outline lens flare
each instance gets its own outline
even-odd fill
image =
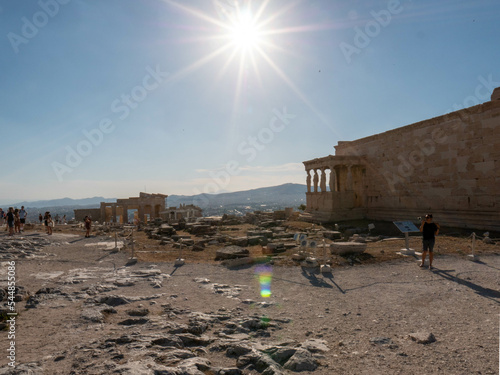
[[[271,290],[272,270],[272,266],[263,265],[261,266],[256,267],[255,272],[259,280],[260,287],[261,289],[260,293],[262,297],[267,298],[271,296]]]

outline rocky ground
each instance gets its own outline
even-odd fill
[[[397,254],[404,244],[403,238],[369,243],[365,258],[333,259],[331,273],[320,273],[318,268],[307,268],[286,259],[291,253],[285,252],[273,263],[250,264],[229,269],[214,260],[215,248],[184,252],[185,264],[176,268],[173,262],[179,251],[176,247],[158,245],[140,232],[135,237],[134,253],[140,260],[136,263],[130,262],[131,248],[126,238],[121,238],[128,246],[115,252],[113,237],[103,234],[86,239],[78,229],[65,229],[48,236],[38,228],[10,238],[0,233],[0,283],[7,290],[8,262],[15,261],[16,279],[15,369],[9,366],[9,326],[5,324],[1,336],[0,374],[169,374],[173,375],[310,374],[498,374],[499,359],[500,249],[497,244],[477,244],[478,262],[468,261],[470,238],[439,236],[433,270],[418,267],[416,257]],[[271,296],[263,297],[260,292],[269,281]],[[261,255],[262,247],[252,246],[251,256]],[[418,249],[419,238],[414,237],[410,244]],[[6,304],[6,290],[1,296]]]

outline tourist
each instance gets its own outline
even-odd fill
[[[0,209],[0,226],[3,225],[4,221],[5,213],[1,207]]]
[[[62,222],[63,225],[66,225],[67,223],[66,215],[63,215]]]
[[[7,227],[9,231],[9,236],[12,236],[14,233],[14,211],[13,207],[9,207],[8,211],[6,215],[7,223]]]
[[[427,214],[421,224],[420,228],[419,228],[423,235],[422,240],[423,249],[422,258],[420,265],[420,267],[423,267],[426,259],[427,252],[429,252],[429,269],[432,269],[433,255],[433,250],[435,242],[435,236],[438,235],[440,227],[438,224],[432,222],[433,220],[433,214]]]
[[[21,223],[20,218],[19,209],[16,208],[14,211],[14,232],[16,233],[20,233]]]
[[[52,235],[53,231],[54,223],[50,214],[48,214],[47,219],[47,233],[48,235]]]
[[[21,206],[21,210],[19,211],[20,219],[20,231],[22,232],[24,229],[24,224],[26,223],[27,213],[23,206]]]
[[[40,225],[42,225],[43,217],[41,213],[39,213],[39,221]]]
[[[90,236],[91,225],[92,221],[90,216],[85,216],[84,223],[86,231],[86,233],[85,237],[87,238],[91,237]]]
[[[46,211],[48,212],[45,212],[43,219],[44,219],[44,224],[47,235],[49,233],[48,228],[48,219],[50,215],[50,212]]]

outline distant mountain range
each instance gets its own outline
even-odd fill
[[[87,206],[93,205],[91,206],[99,207],[100,202],[109,202],[116,201],[116,198],[93,197],[91,198],[77,199],[65,198],[52,200],[26,201],[8,205],[9,206],[20,208],[22,206],[34,208],[57,207]],[[7,204],[3,204],[6,206]]]
[[[167,205],[170,207],[177,206],[180,204],[192,204],[197,205],[203,208],[208,207],[263,204],[264,205],[300,205],[300,202],[305,202],[306,185],[289,183],[277,186],[261,188],[243,191],[217,194],[202,194],[190,196],[176,195],[172,195],[167,198]]]
[[[257,210],[273,210],[282,209],[286,207],[292,207],[296,208],[300,205],[306,203],[306,185],[289,183],[277,186],[261,188],[235,192],[216,194],[202,194],[190,196],[178,195],[170,195],[167,199],[167,207],[177,207],[181,204],[193,204],[202,208],[205,216],[227,213],[241,214],[245,212]],[[72,216],[72,209],[83,208],[98,208],[101,202],[115,202],[116,198],[93,197],[91,198],[77,199],[65,198],[52,200],[28,201],[11,204],[4,204],[5,207],[11,206],[19,208],[23,205],[28,209],[39,211],[47,211],[62,213]]]

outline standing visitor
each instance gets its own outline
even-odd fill
[[[432,222],[433,218],[433,214],[426,214],[424,222],[423,220],[419,229],[423,236],[422,241],[423,249],[422,260],[419,267],[423,267],[426,259],[427,252],[429,252],[429,269],[432,269],[433,255],[433,250],[435,243],[435,236],[438,235],[440,227],[438,224]]]
[[[7,227],[9,231],[9,236],[12,236],[14,233],[14,211],[13,207],[9,207],[8,211],[6,215],[7,223]]]
[[[54,221],[53,221],[51,216],[49,213],[47,220],[47,233],[48,235],[52,235],[54,225]]]
[[[24,206],[22,206],[20,212],[19,210],[20,220],[20,231],[23,231],[24,229],[24,224],[26,223],[27,213],[24,208]]]
[[[42,214],[40,212],[39,215],[39,220],[40,226],[42,224],[43,218]]]
[[[63,215],[62,222],[63,225],[67,224],[66,215]]]
[[[50,212],[46,211],[48,212],[45,212],[44,216],[43,220],[44,218],[44,224],[47,235],[49,233],[48,230],[48,219],[50,215]]]
[[[85,237],[87,238],[91,237],[90,236],[91,225],[92,221],[90,216],[86,216],[84,220],[85,225],[86,233]]]
[[[16,208],[14,211],[14,232],[16,233],[20,233],[21,223],[20,218],[19,209]]]
[[[3,225],[4,221],[5,213],[1,207],[0,209],[0,226]]]
[[[8,208],[6,212],[4,212],[4,217],[3,215],[4,222],[6,226],[5,227],[5,231],[8,231],[9,226],[8,225],[7,215],[9,211],[9,210]]]

